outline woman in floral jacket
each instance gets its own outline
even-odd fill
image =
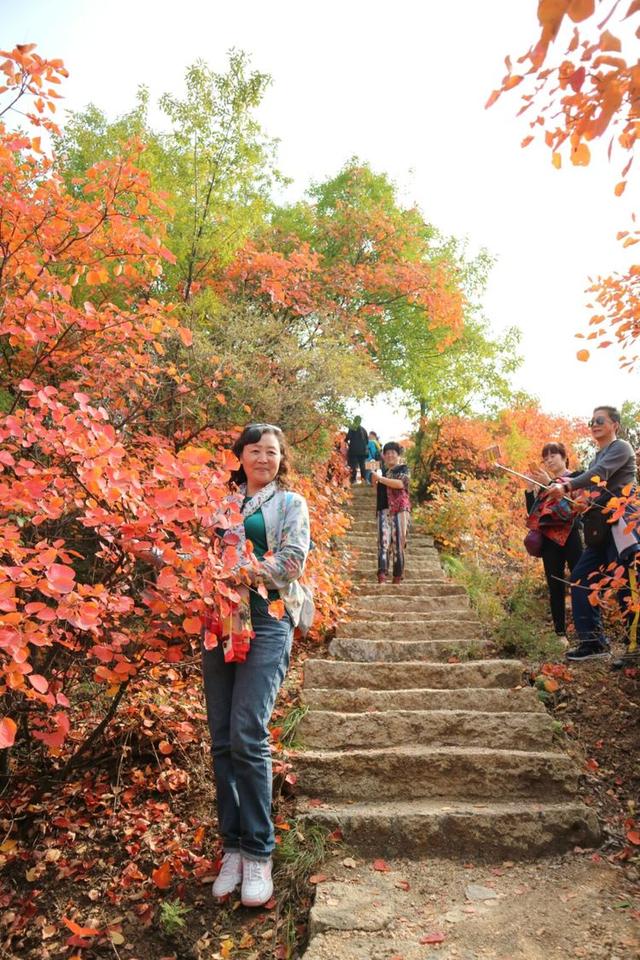
[[[299,623],[306,597],[298,580],[303,572],[310,545],[309,515],[305,498],[285,489],[288,461],[286,441],[279,427],[268,424],[249,424],[232,447],[241,465],[234,478],[234,499],[244,521],[224,536],[237,546],[239,557],[245,557],[244,540],[250,540],[259,566],[239,565],[237,593],[241,598],[227,617],[214,616],[205,622],[203,660],[204,683],[217,793],[219,825],[224,849],[221,870],[213,886],[213,895],[222,900],[242,884],[241,896],[244,906],[261,906],[272,897],[271,858],[275,840],[271,817],[272,773],[268,726],[275,700],[288,668],[294,627]],[[256,589],[260,583],[269,590],[266,600]],[[269,613],[269,605],[279,600],[284,604],[270,608],[277,614]]]

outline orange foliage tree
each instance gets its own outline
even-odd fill
[[[71,769],[105,729],[131,683],[148,700],[145,688],[177,681],[176,665],[190,655],[189,638],[199,638],[202,612],[213,603],[223,609],[236,599],[232,570],[238,560],[236,549],[210,533],[239,521],[226,499],[230,472],[238,463],[227,449],[232,436],[212,428],[206,398],[215,394],[224,402],[225,374],[212,357],[197,382],[184,359],[193,339],[173,308],[155,296],[162,282],[163,266],[173,258],[164,243],[163,200],[151,190],[149,178],[134,162],[142,146],[134,142],[121,157],[97,163],[82,179],[81,190],[69,191],[35,138],[0,127],[0,369],[0,687],[4,697],[0,747],[11,747],[17,737],[34,764],[45,746],[58,777]],[[299,481],[309,498],[316,549],[309,568],[322,590],[318,625],[329,625],[338,614],[333,601],[342,583],[330,564],[331,539],[344,529],[337,480],[318,467],[318,477]],[[37,59],[29,46],[5,55],[6,94],[11,102],[37,95],[32,121],[39,125],[40,106],[52,93],[41,84],[64,70],[60,62]],[[89,709],[74,693],[81,683],[98,685]],[[144,562],[150,554],[163,558],[159,571]]]
[[[588,433],[586,426],[564,418],[547,415],[532,403],[504,411],[494,419],[453,417],[447,418],[425,430],[429,441],[420,451],[431,477],[428,501],[423,511],[425,521],[442,546],[459,554],[481,560],[484,567],[504,578],[505,587],[524,570],[536,570],[535,565],[527,557],[522,545],[525,529],[524,482],[493,467],[486,453],[487,448],[499,445],[502,464],[525,474],[534,466],[539,466],[542,447],[548,441],[561,441],[566,446],[572,466],[577,466],[581,445]]]

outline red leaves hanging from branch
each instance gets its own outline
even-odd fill
[[[542,133],[555,167],[560,168],[564,154],[576,166],[588,166],[596,141],[605,136],[608,158],[622,151],[623,160],[620,175],[614,187],[615,197],[623,196],[634,160],[636,143],[640,135],[640,59],[637,54],[640,35],[640,2],[636,0],[603,0],[597,6],[594,0],[538,0],[539,39],[534,46],[517,60],[519,74],[514,74],[510,58],[506,59],[507,72],[500,87],[489,97],[488,107],[503,93],[525,78],[527,82],[520,114],[538,111],[530,123],[532,134],[523,141],[523,146]],[[635,345],[640,333],[639,267],[635,264],[628,271],[597,280],[589,289],[596,311],[591,318],[589,334],[579,336],[595,343],[598,348],[605,348],[618,341],[621,368],[633,369],[638,361]],[[617,234],[625,249],[639,242],[640,233],[635,227]],[[565,51],[550,65],[552,45],[561,46],[564,26],[574,25],[565,43]],[[584,347],[577,352],[577,360],[588,361],[591,352]]]
[[[539,39],[527,52],[518,58],[516,73],[509,57],[506,61],[507,71],[500,87],[490,96],[487,106],[492,106],[501,94],[526,81],[520,114],[525,114],[537,107],[539,112],[529,121],[533,136],[543,133],[556,167],[565,149],[573,165],[587,165],[590,159],[589,143],[609,133],[609,155],[616,145],[628,154],[622,170],[622,183],[629,172],[636,140],[640,133],[640,63],[633,49],[638,34],[636,17],[640,14],[640,4],[615,0],[599,4],[597,14],[595,0],[538,0]],[[563,58],[549,64],[551,45],[561,46],[564,26],[574,27],[567,39]],[[610,27],[615,14],[617,21],[614,33]]]

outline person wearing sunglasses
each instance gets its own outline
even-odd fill
[[[215,610],[204,620],[202,665],[217,795],[218,817],[224,852],[220,871],[213,885],[213,895],[220,900],[226,899],[240,884],[242,905],[259,907],[272,897],[271,859],[276,839],[271,817],[272,771],[268,726],[277,694],[288,668],[294,627],[304,627],[305,616],[309,617],[307,594],[299,582],[310,547],[310,528],[307,504],[302,496],[287,489],[288,449],[282,430],[273,424],[247,424],[232,448],[240,467],[232,476],[231,503],[244,520],[235,527],[218,533],[244,557],[246,540],[250,540],[259,565],[239,562],[237,583],[228,610]],[[279,599],[285,605],[273,616],[268,606]],[[257,589],[261,585],[269,591],[265,599]]]
[[[620,559],[611,527],[601,509],[611,497],[620,495],[622,489],[636,480],[636,458],[634,450],[628,442],[618,437],[621,419],[619,411],[613,406],[595,407],[589,426],[598,449],[587,470],[575,476],[558,481],[551,486],[549,493],[551,497],[571,496],[579,490],[601,490],[590,509],[583,516],[586,547],[572,572],[571,594],[573,619],[578,638],[578,645],[565,655],[569,661],[582,661],[609,657],[609,643],[604,632],[600,610],[589,601],[593,579],[591,575]],[[625,615],[630,613],[626,600],[627,592],[623,590],[617,597]],[[599,488],[600,481],[604,481],[605,487]]]

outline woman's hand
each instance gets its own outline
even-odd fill
[[[551,483],[552,479],[545,470],[537,468],[531,469],[531,475],[534,480],[541,486],[545,486]]]
[[[549,487],[547,492],[550,499],[554,500],[558,500],[565,496],[566,492],[564,484],[557,482],[553,482]]]

